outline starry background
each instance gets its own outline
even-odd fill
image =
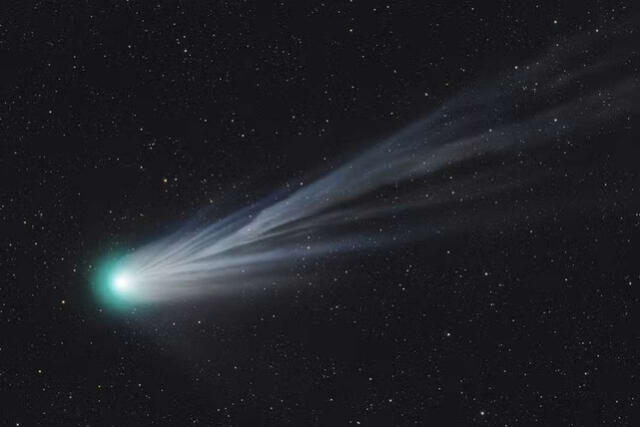
[[[640,407],[638,309],[639,292],[637,128],[604,129],[595,143],[567,153],[542,153],[534,161],[555,177],[570,169],[571,179],[527,191],[511,202],[524,219],[506,228],[480,227],[438,240],[369,253],[359,258],[323,260],[299,285],[140,312],[111,314],[91,295],[89,281],[102,256],[161,235],[207,204],[221,217],[372,140],[392,133],[429,112],[470,83],[534,58],[550,45],[577,34],[595,34],[630,18],[634,1],[527,2],[411,1],[91,1],[7,1],[0,12],[0,391],[0,420],[12,426],[355,425],[633,425]],[[543,217],[529,200],[544,200],[549,193],[591,194],[597,208],[570,213],[549,205]]]

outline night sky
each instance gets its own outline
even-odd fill
[[[640,264],[640,156],[637,100],[640,75],[635,1],[278,1],[85,1],[5,1],[0,17],[0,420],[10,426],[339,426],[343,425],[492,426],[634,426],[640,412]],[[584,68],[602,52],[614,52],[623,65],[600,69],[569,95],[579,100],[590,88],[624,80],[630,107],[588,128],[596,113],[560,119],[579,130],[533,149],[476,163],[455,165],[426,181],[403,183],[369,196],[392,206],[421,185],[466,193],[455,186],[482,166],[482,174],[514,185],[509,192],[484,191],[484,184],[475,185],[478,202],[456,203],[343,228],[400,232],[433,226],[433,235],[403,243],[292,261],[279,282],[181,301],[115,310],[95,295],[94,278],[106,258],[126,253],[178,229],[206,207],[208,221],[225,217],[278,191],[302,187],[372,146],[464,94],[495,81],[506,72],[516,73],[498,92],[530,84],[517,74],[527,63],[557,68],[561,76],[575,40],[592,40]],[[617,92],[597,91],[601,106],[619,105]],[[548,106],[537,103],[517,111],[509,120]],[[541,92],[549,82],[538,81]]]

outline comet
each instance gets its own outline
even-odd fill
[[[554,46],[540,58],[499,74],[493,81],[479,82],[456,94],[426,116],[393,135],[367,144],[359,154],[310,180],[298,180],[271,195],[224,218],[210,218],[205,211],[170,235],[123,253],[100,270],[100,293],[104,301],[127,307],[146,304],[158,304],[236,292],[242,289],[295,283],[308,264],[320,260],[326,264],[337,258],[424,240],[454,232],[464,224],[481,227],[494,218],[518,222],[512,205],[496,203],[515,191],[521,191],[548,177],[544,167],[519,174],[524,159],[541,150],[561,152],[567,144],[595,143],[599,130],[605,122],[629,120],[637,101],[638,87],[629,58],[635,54],[632,50],[610,49],[616,38],[582,37],[564,45]],[[550,196],[541,203],[552,207],[561,201]],[[603,78],[618,69],[617,78]]]

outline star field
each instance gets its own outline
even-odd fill
[[[0,388],[0,420],[11,426],[283,426],[288,425],[633,426],[639,409],[640,342],[637,328],[640,276],[638,264],[640,223],[637,106],[639,79],[635,4],[631,1],[534,2],[304,1],[195,1],[131,2],[10,2],[0,16]],[[491,176],[491,184],[514,183],[514,191],[480,193],[478,205],[457,201],[470,190],[464,176],[475,176],[471,166],[462,164],[433,177],[433,186],[419,193],[425,200],[445,194],[453,201],[428,212],[365,224],[381,233],[407,231],[408,220],[434,224],[431,238],[348,256],[338,253],[291,263],[279,278],[238,293],[154,307],[127,306],[115,311],[95,296],[90,284],[104,261],[168,234],[206,208],[210,218],[223,218],[279,189],[301,189],[369,145],[428,115],[456,95],[507,71],[517,77],[502,82],[506,89],[534,97],[551,82],[525,80],[527,66],[540,65],[560,69],[560,81],[583,69],[586,77],[572,89],[577,99],[590,94],[589,65],[599,52],[583,48],[578,65],[568,62],[575,38],[593,40],[603,52],[631,52],[621,66],[600,72],[597,79],[626,82],[631,106],[623,111],[615,90],[595,93],[598,107],[618,113],[616,120],[602,120],[594,129],[554,139],[555,144],[474,165]],[[540,133],[591,121],[586,107],[581,116],[552,119]],[[404,186],[371,195],[377,202],[399,207]],[[513,105],[514,116],[546,106]]]

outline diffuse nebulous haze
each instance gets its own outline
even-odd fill
[[[322,176],[291,191],[285,191],[223,219],[193,222],[167,237],[132,251],[121,260],[120,269],[130,282],[129,297],[136,302],[155,302],[229,291],[247,286],[269,283],[277,276],[280,283],[289,281],[280,269],[297,260],[337,253],[350,253],[454,231],[463,226],[482,226],[487,217],[518,223],[517,212],[500,198],[511,192],[523,191],[546,178],[546,169],[523,166],[522,158],[543,150],[563,151],[563,146],[602,143],[592,138],[613,121],[625,125],[631,118],[639,89],[629,60],[635,53],[631,46],[634,29],[625,28],[602,37],[581,37],[554,45],[541,57],[468,88],[422,119],[393,135],[364,148],[360,154]],[[551,195],[536,201],[536,209],[550,210],[561,199]],[[598,203],[584,193],[579,204]],[[392,226],[398,220],[405,222],[403,227]],[[455,179],[449,179],[450,171],[455,171]]]

